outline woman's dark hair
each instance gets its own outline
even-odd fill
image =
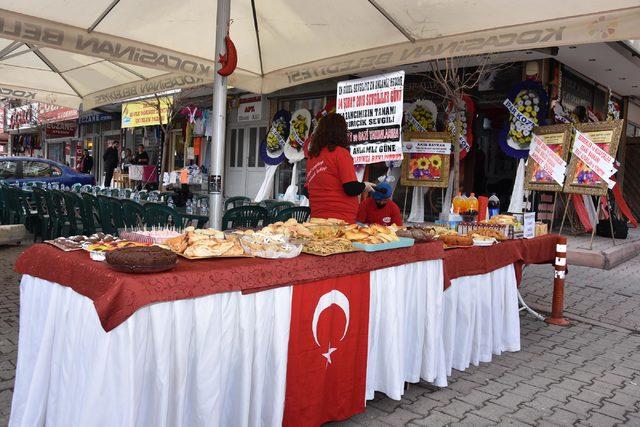
[[[348,137],[347,125],[345,119],[341,114],[334,113],[330,113],[321,119],[313,136],[308,152],[310,158],[317,157],[323,148],[327,147],[329,151],[334,151],[337,146],[348,148],[350,144]]]

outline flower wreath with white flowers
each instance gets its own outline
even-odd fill
[[[475,106],[470,96],[465,94],[462,95],[463,104],[462,109],[457,111],[460,118],[461,126],[462,127],[460,137],[460,159],[463,159],[471,149],[473,142],[473,133],[471,125],[475,114]],[[447,129],[453,138],[455,138],[456,132],[456,113],[452,102],[449,102],[446,111],[446,117]]]
[[[546,118],[548,98],[546,92],[543,87],[539,82],[529,80],[525,80],[515,85],[510,92],[504,105],[510,104],[513,108],[509,113],[509,118],[502,131],[500,137],[500,145],[502,149],[508,156],[516,158],[525,158],[528,156],[529,146],[531,142],[534,127],[541,125]]]

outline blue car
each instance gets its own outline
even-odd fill
[[[56,182],[70,187],[74,184],[78,183],[84,185],[95,185],[95,180],[92,175],[80,173],[69,167],[57,162],[46,159],[30,157],[0,157],[0,180],[9,183],[16,183],[20,184],[30,182],[39,182],[52,183]]]

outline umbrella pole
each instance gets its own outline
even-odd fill
[[[216,72],[214,75],[212,117],[212,138],[210,154],[208,191],[209,195],[209,226],[220,230],[222,219],[223,202],[222,198],[225,151],[227,79]],[[217,7],[215,50],[215,57],[225,52],[224,39],[227,34],[230,15],[230,0],[217,0]],[[216,63],[216,71],[223,65]]]

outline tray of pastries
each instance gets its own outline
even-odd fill
[[[218,230],[212,229],[194,229],[190,227],[185,229],[185,233],[179,236],[165,240],[164,245],[177,254],[188,259],[202,259],[232,257],[246,257],[250,255],[245,252],[240,242],[236,239],[226,239],[224,233]]]
[[[328,256],[342,253],[346,253],[358,251],[359,249],[355,247],[351,241],[345,238],[330,238],[332,239],[312,240],[306,243],[305,243],[302,251],[308,254],[320,256]]]

